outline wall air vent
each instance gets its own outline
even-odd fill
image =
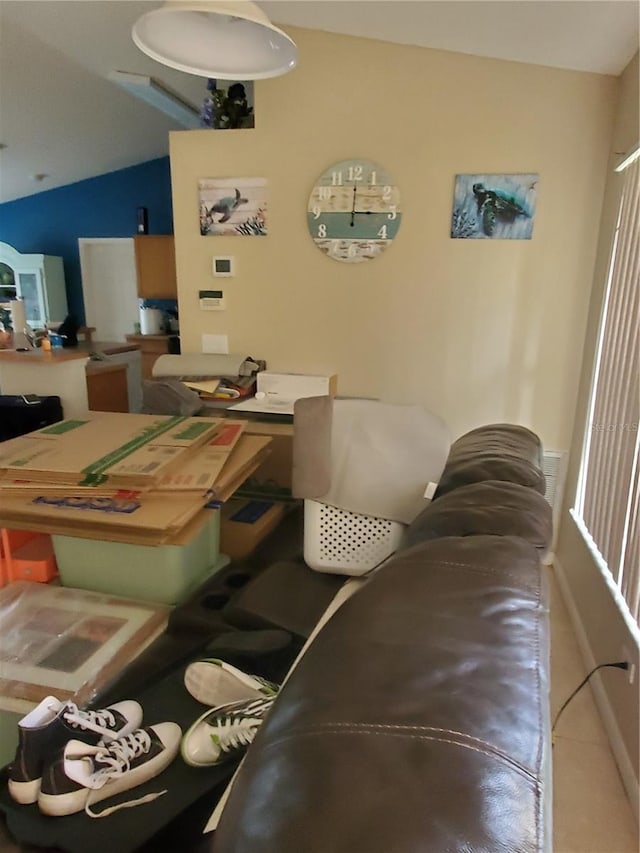
[[[562,503],[568,456],[568,451],[546,450],[543,452],[542,469],[546,479],[546,486],[545,497],[553,509],[553,539],[551,547],[552,552],[555,548],[560,518],[560,512]]]

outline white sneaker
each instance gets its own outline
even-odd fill
[[[181,755],[187,764],[196,767],[216,765],[239,756],[243,753],[253,740],[264,718],[275,700],[275,697],[229,703],[209,710],[196,720],[183,737],[181,745]]]
[[[187,666],[184,677],[185,687],[195,699],[203,704],[215,707],[233,702],[275,696],[279,689],[278,685],[258,676],[247,674],[227,663],[214,658],[193,662]]]
[[[162,772],[173,760],[178,753],[182,732],[179,726],[170,721],[138,729],[103,746],[94,746],[75,740],[69,741],[60,755],[44,771],[37,805],[43,813],[52,816],[65,816],[84,810],[91,817],[103,817],[120,809],[152,801],[167,791],[162,791],[112,806],[98,813],[92,812],[90,806],[103,800],[142,784]]]

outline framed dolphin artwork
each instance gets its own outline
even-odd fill
[[[267,180],[263,178],[207,178],[198,180],[200,234],[204,236],[265,236],[267,232]]]
[[[462,239],[532,239],[539,174],[522,174],[466,174],[456,175],[451,226],[451,238]]]

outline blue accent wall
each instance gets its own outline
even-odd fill
[[[8,243],[21,253],[39,253],[63,257],[69,310],[79,323],[84,323],[84,312],[78,243],[78,237],[132,237],[137,231],[137,207],[146,207],[148,211],[148,229],[150,234],[173,234],[173,227],[169,157],[164,157],[69,185],[0,204],[0,241]]]

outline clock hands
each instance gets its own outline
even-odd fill
[[[373,211],[369,210],[365,211],[360,211],[356,210],[356,203],[357,185],[354,185],[353,190],[353,196],[352,209],[350,215],[351,217],[350,226],[353,227],[355,226],[355,215],[371,215]]]

